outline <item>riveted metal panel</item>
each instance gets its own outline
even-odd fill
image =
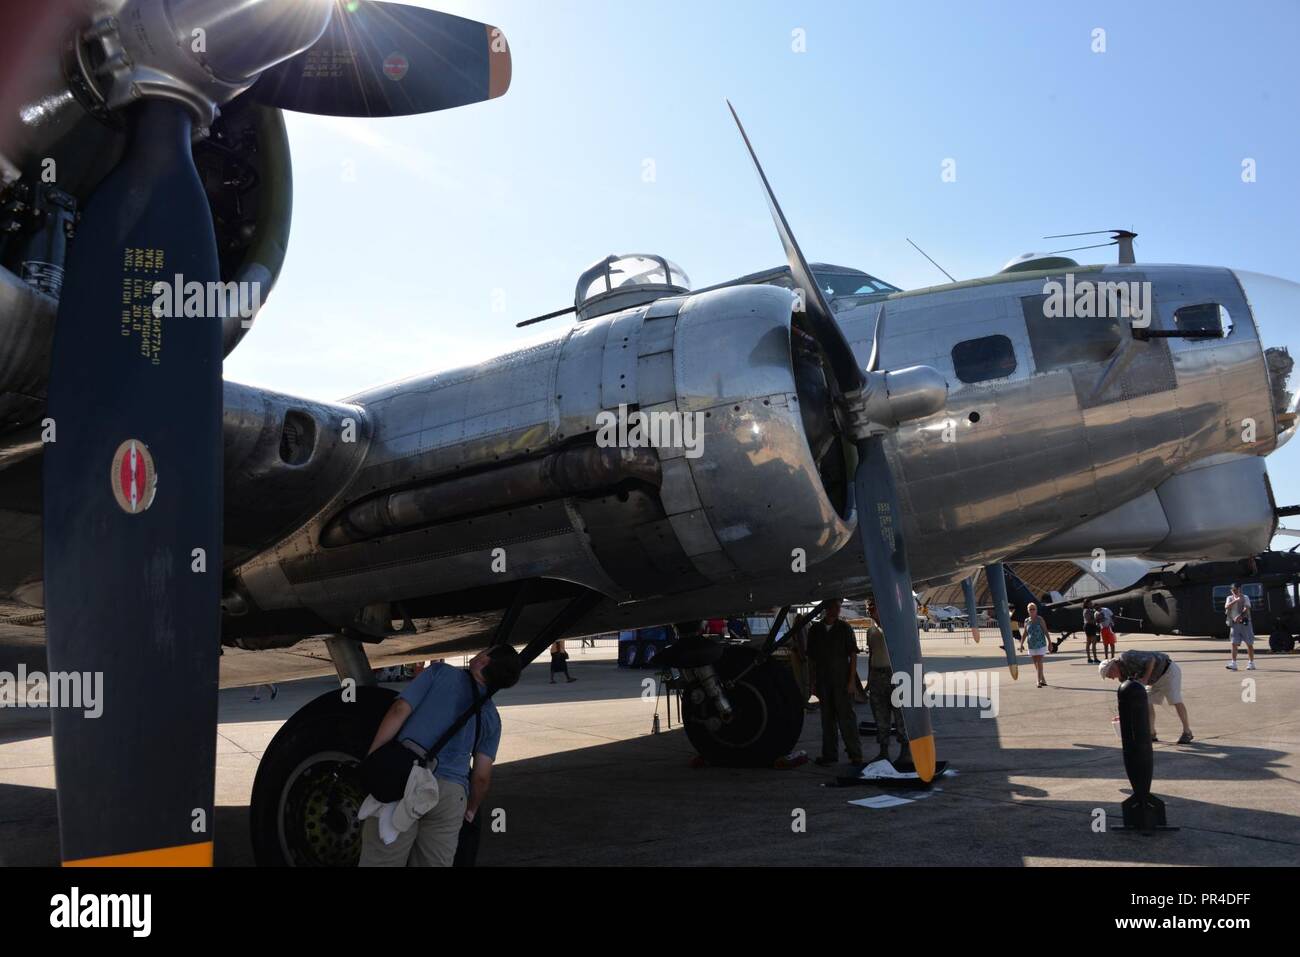
[[[724,551],[717,551],[693,556],[692,560],[698,570],[713,581],[719,581],[737,575],[739,570]]]
[[[638,345],[645,310],[634,310],[613,316],[605,343],[601,383],[602,407],[608,410],[616,409],[620,405],[634,405],[638,403],[637,379]]]
[[[641,407],[641,410],[651,422],[666,415],[678,415],[675,400]],[[666,445],[656,446],[656,452],[661,462],[683,457],[688,452],[685,443],[671,443]]]
[[[677,319],[676,313],[670,316],[659,318],[646,318],[642,325],[638,345],[639,356],[647,356],[672,351],[674,344],[675,330]]]
[[[676,394],[673,372],[673,353],[660,353],[655,355],[643,356],[639,359],[637,374],[639,404],[644,407],[673,401]]]
[[[687,460],[680,457],[661,462],[662,480],[660,495],[665,511],[670,515],[698,510],[702,507]]]
[[[686,554],[692,557],[711,552],[717,552],[721,548],[711,528],[703,509],[669,516],[669,520]]]
[[[647,318],[655,319],[677,315],[682,305],[689,297],[681,296],[679,297],[671,297],[658,300],[649,307]]]
[[[556,372],[555,385],[555,400],[558,413],[557,436],[567,440],[574,436],[596,431],[598,427],[596,417],[602,409],[602,375],[607,337],[610,327],[608,318],[603,317],[576,324],[571,330],[565,341]]]

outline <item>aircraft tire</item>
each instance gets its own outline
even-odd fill
[[[1294,650],[1296,643],[1296,637],[1285,632],[1275,632],[1270,636],[1269,645],[1271,652],[1276,653],[1290,653]]]
[[[704,716],[695,713],[695,707],[684,700],[683,712],[687,737],[701,756],[714,765],[730,767],[771,767],[776,760],[789,754],[799,739],[803,727],[804,711],[793,672],[781,662],[769,658],[745,674],[726,693],[733,709],[733,718],[716,730],[709,727]],[[715,668],[724,681],[731,680],[752,663],[756,653],[750,648],[728,646]]]
[[[360,829],[355,816],[367,793],[360,783],[359,764],[396,693],[384,687],[358,686],[355,702],[344,702],[338,689],[321,695],[296,712],[275,735],[260,761],[253,788],[250,811],[251,842],[257,866],[355,866],[360,854]]]

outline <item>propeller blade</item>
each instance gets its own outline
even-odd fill
[[[810,331],[826,355],[841,392],[848,392],[860,388],[864,382],[863,372],[832,313],[828,303],[793,234],[734,106],[728,100],[727,104],[748,150],[761,183],[795,283],[802,293]],[[877,321],[878,332],[881,320]]]
[[[881,360],[881,345],[883,337],[885,318],[885,311],[884,303],[880,303],[873,332],[872,349],[866,369],[867,372],[878,372]]]
[[[155,282],[213,283],[221,279],[211,213],[191,153],[191,117],[179,103],[148,99],[125,114],[131,141],[122,160],[88,200],[72,246],[54,336],[48,407],[56,431],[43,456],[44,581],[49,669],[100,683],[96,713],[65,707],[51,708],[62,855],[65,864],[211,865],[216,736],[222,539],[222,342],[220,317],[157,318]]]
[[[1003,641],[1004,650],[1012,680],[1018,680],[1018,666],[1011,629],[1006,580],[1002,563],[994,563],[984,568]]]
[[[893,475],[885,455],[883,437],[875,436],[858,442],[860,461],[855,480],[860,535],[875,600],[890,656],[893,673],[906,675],[908,681],[915,682],[920,674],[922,659],[912,581],[903,539],[902,520]],[[923,686],[915,683],[912,689],[912,705],[901,709],[914,764],[921,779],[929,782],[934,776],[936,751],[929,710],[921,705]]]
[[[902,672],[912,681],[921,663],[920,641],[910,573],[902,536],[902,523],[894,479],[884,452],[882,435],[874,435],[856,442],[860,460],[855,480],[858,519],[865,559],[895,673]],[[795,283],[803,292],[808,329],[825,355],[841,394],[862,389],[868,381],[834,316],[792,232],[734,106],[727,103],[758,174]],[[902,710],[917,775],[928,782],[935,774],[935,744],[928,710],[918,704]],[[884,309],[879,310],[868,371],[875,372],[879,361]],[[916,687],[912,698],[919,702],[924,688]]]
[[[266,70],[249,93],[259,102],[282,109],[331,116],[382,117],[431,113],[503,96],[511,83],[512,61],[505,35],[494,26],[432,10],[374,0],[337,0],[329,26],[314,46]]]
[[[980,634],[978,622],[978,611],[974,587],[975,575],[972,575],[962,581],[963,592],[966,606],[968,620],[974,641],[979,644]]]

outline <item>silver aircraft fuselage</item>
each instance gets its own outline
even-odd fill
[[[853,453],[825,403],[825,382],[790,326],[795,297],[781,285],[735,285],[667,298],[573,324],[552,338],[471,367],[403,380],[335,403],[311,403],[228,383],[226,392],[227,630],[267,636],[505,606],[512,583],[540,578],[594,589],[608,598],[581,626],[585,632],[679,621],[868,590],[850,491]],[[879,312],[885,311],[884,368],[930,365],[949,379],[946,409],[898,428],[889,441],[915,581],[941,583],[1000,560],[1135,555],[1165,560],[1230,558],[1266,549],[1277,520],[1263,460],[1292,426],[1242,284],[1227,268],[1139,265],[1070,268],[1070,283],[1148,283],[1151,338],[1135,338],[1127,320],[1047,317],[1044,290],[1068,270],[1011,273],[922,290],[834,301],[837,320],[864,365]],[[699,425],[695,446],[611,448],[602,430],[621,407]],[[1217,338],[1180,338],[1181,308],[1218,305],[1228,332]]]

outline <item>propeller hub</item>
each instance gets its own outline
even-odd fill
[[[849,433],[859,440],[886,433],[902,423],[928,417],[941,411],[946,405],[948,385],[942,374],[931,366],[914,366],[891,372],[866,372],[863,387],[845,394]]]
[[[333,0],[254,0],[233,5],[226,0],[111,0],[100,5],[101,10],[116,10],[100,16],[72,46],[72,68],[100,112],[114,112],[146,97],[174,100],[189,108],[200,128],[211,125],[220,107],[248,89],[265,70],[307,49],[324,33],[333,11]]]

